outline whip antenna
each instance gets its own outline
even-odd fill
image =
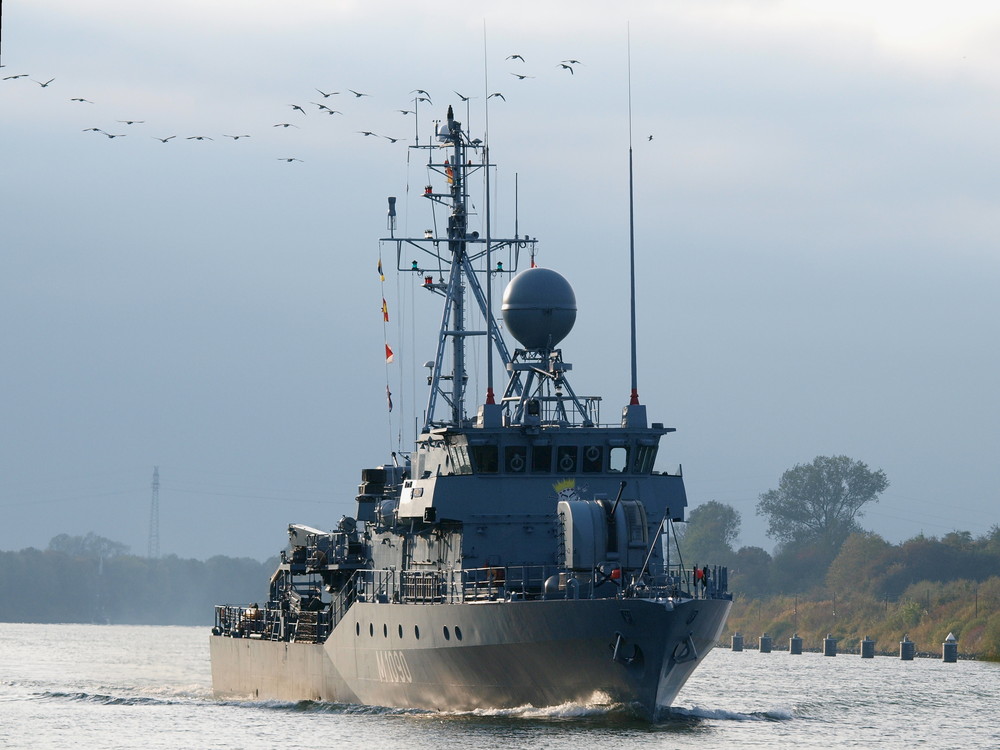
[[[491,216],[490,171],[489,150],[489,117],[488,113],[489,105],[488,63],[486,29],[486,23],[484,19],[484,78],[485,110],[484,149],[485,201],[486,263],[486,300],[487,313],[486,317],[487,329],[487,383],[486,404],[495,404],[493,385],[493,351],[494,333],[492,297]]]
[[[637,387],[637,343],[636,318],[635,263],[634,214],[633,169],[631,79],[630,27],[627,26],[627,66],[628,88],[628,118],[629,140],[628,158],[629,166],[628,172],[629,188],[629,243],[630,265],[630,313],[631,335],[631,389],[629,405],[640,405]]]

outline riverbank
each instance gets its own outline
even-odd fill
[[[831,636],[837,639],[838,652],[858,654],[861,642],[866,636],[876,642],[876,654],[898,655],[899,643],[905,635],[915,643],[917,652],[940,657],[942,644],[951,632],[957,639],[961,658],[1000,661],[1000,576],[981,582],[962,580],[945,583],[921,582],[908,587],[898,599],[876,599],[871,596],[849,592],[830,592],[826,598],[783,596],[755,599],[737,596],[720,644],[729,647],[733,633],[743,633],[747,648],[756,648],[762,633],[771,636],[776,649],[787,649],[789,638],[796,634],[802,638],[804,650],[822,650],[824,638]]]

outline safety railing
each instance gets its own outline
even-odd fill
[[[314,601],[308,610],[289,606],[289,600],[268,602],[263,606],[217,605],[213,634],[225,636],[303,642],[322,642],[356,602],[416,604],[455,604],[476,602],[563,599],[731,599],[727,589],[728,570],[720,566],[686,569],[674,566],[657,575],[629,573],[608,564],[590,571],[569,571],[552,566],[513,565],[454,570],[398,571],[389,569],[356,571],[346,584],[337,591],[329,602]]]

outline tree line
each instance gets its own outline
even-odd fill
[[[981,581],[1000,574],[1000,524],[978,538],[966,531],[953,531],[939,538],[922,534],[896,545],[861,527],[859,520],[868,504],[874,503],[890,483],[883,472],[844,456],[818,457],[808,464],[797,465],[783,474],[777,487],[760,495],[757,512],[768,519],[768,536],[776,540],[773,554],[756,545],[736,548],[742,517],[733,507],[713,500],[692,509],[676,540],[682,559],[689,564],[711,563],[729,565],[731,590],[751,598],[782,594],[824,594],[828,588],[857,591],[881,598],[899,598],[907,587],[921,581],[944,582],[961,579]]]
[[[178,558],[175,554],[155,559],[131,555],[127,546],[91,533],[83,537],[60,535],[53,538],[46,549],[27,548],[19,551],[0,551],[0,621],[10,622],[190,625],[211,625],[214,621],[214,604],[240,604],[266,600],[267,582],[277,565],[277,558],[263,563],[252,559],[216,556],[204,561]]]
[[[981,654],[1000,658],[1000,524],[978,537],[959,529],[939,537],[921,534],[895,545],[859,524],[865,510],[890,485],[884,473],[845,456],[820,457],[783,473],[777,487],[759,495],[756,511],[768,520],[768,536],[777,542],[772,554],[757,546],[736,547],[742,518],[732,506],[712,500],[692,510],[674,540],[685,565],[720,564],[730,567],[730,588],[736,596],[729,632],[753,622],[781,639],[800,629],[815,625],[817,633],[841,628],[848,644],[858,640],[869,630],[886,635],[894,630],[926,628],[929,640],[942,640],[949,630],[975,641]],[[818,613],[811,620],[805,613]]]

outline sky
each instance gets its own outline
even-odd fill
[[[98,534],[148,552],[153,466],[159,466],[159,553],[203,559],[218,554],[266,559],[284,546],[290,521],[329,529],[352,512],[361,468],[380,465],[407,442],[425,397],[423,362],[434,356],[439,309],[407,274],[388,273],[384,287],[375,272],[390,194],[399,198],[398,234],[420,235],[427,225],[425,153],[406,149],[452,106],[474,136],[488,133],[495,170],[494,232],[538,237],[539,261],[573,283],[580,313],[562,347],[577,394],[602,395],[602,421],[613,422],[628,397],[628,157],[634,153],[640,396],[652,419],[676,428],[661,446],[657,469],[683,468],[691,508],[711,500],[732,505],[744,519],[739,544],[774,548],[754,505],[786,470],[821,455],[845,455],[885,472],[891,485],[860,521],[892,542],[960,530],[983,534],[1000,521],[996,475],[1000,443],[1000,6],[990,2],[707,0],[466,2],[451,8],[397,0],[261,2],[8,0],[2,7],[1,79],[0,99],[0,549],[44,548],[56,534]],[[386,340],[399,356],[385,366]],[[381,298],[393,313],[384,327]]]

